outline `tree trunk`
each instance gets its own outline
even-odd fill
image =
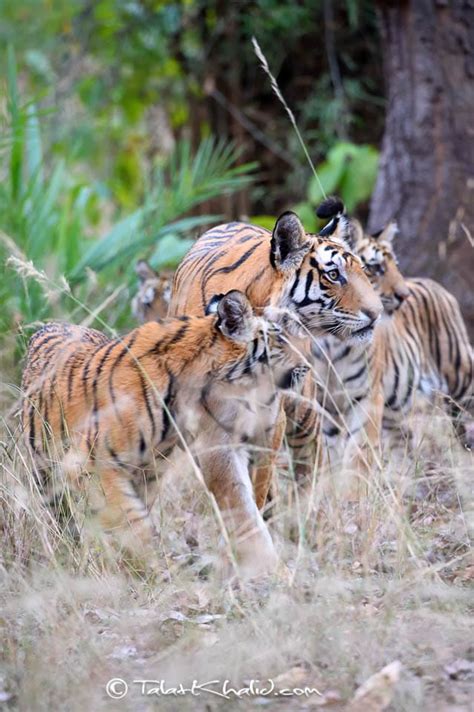
[[[379,172],[371,204],[369,230],[377,230],[394,217],[399,225],[398,252],[402,269],[410,276],[430,276],[445,285],[459,300],[472,337],[474,328],[474,0],[407,0],[399,2],[385,2],[379,1],[379,9],[388,97],[386,121]]]

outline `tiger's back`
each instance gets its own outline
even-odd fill
[[[394,340],[403,345],[404,358],[412,365],[420,364],[415,386],[431,400],[440,395],[446,403],[456,431],[463,442],[471,448],[474,444],[474,368],[473,351],[458,301],[442,285],[428,278],[413,278],[406,281],[410,294],[394,315],[391,324],[394,334]],[[393,409],[406,410],[404,400],[400,395],[400,376],[397,386],[389,397],[389,404]],[[390,361],[401,371],[400,359],[396,356],[401,347],[394,344],[390,354]],[[390,413],[385,413],[385,423],[390,423]]]
[[[428,379],[428,383],[422,383],[422,389],[430,388],[445,394],[457,401],[461,401],[472,395],[473,375],[473,354],[465,324],[456,298],[441,285],[433,280],[426,278],[412,278],[407,280],[410,294],[396,314],[397,325],[403,323],[406,333],[416,331],[419,336],[420,344],[425,360],[425,380]]]
[[[264,228],[239,222],[233,222],[217,226],[207,231],[184,258],[175,273],[170,311],[171,315],[183,313],[190,314],[203,314],[211,296],[232,289],[239,289],[246,294],[254,308],[262,307],[268,303],[269,295],[276,290],[275,274],[267,257],[270,251],[271,233]]]

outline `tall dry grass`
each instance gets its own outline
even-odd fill
[[[223,583],[216,571],[221,529],[209,499],[183,455],[163,478],[153,514],[159,531],[160,574],[136,563],[95,525],[87,499],[78,500],[65,484],[76,526],[59,526],[43,502],[22,443],[15,405],[19,391],[5,382],[2,397],[5,408],[1,434],[0,525],[2,540],[0,559],[1,652],[0,698],[8,708],[26,710],[59,709],[192,709],[251,708],[266,703],[270,709],[308,709],[319,706],[344,710],[359,684],[387,664],[399,659],[402,669],[389,710],[469,710],[471,689],[472,625],[469,616],[474,569],[469,546],[470,489],[472,481],[472,455],[461,450],[442,411],[414,415],[415,445],[394,451],[380,470],[373,470],[357,500],[348,498],[348,471],[338,470],[317,472],[309,494],[298,493],[291,470],[282,467],[269,525],[280,552],[291,572],[290,582],[274,581],[239,589]],[[143,696],[138,679],[165,680],[168,686],[227,679],[240,688],[250,679],[269,679],[288,687],[315,686],[322,694],[284,700],[259,697],[223,700],[209,694],[179,698]],[[127,697],[113,702],[104,691],[107,681],[118,676],[129,683]]]
[[[177,709],[208,710],[262,706],[294,710],[323,707],[369,711],[387,708],[393,710],[469,710],[472,692],[473,660],[471,611],[474,570],[470,540],[472,528],[472,454],[462,450],[443,411],[434,406],[414,413],[407,428],[414,436],[391,451],[353,494],[354,473],[337,466],[315,471],[310,487],[303,493],[282,456],[277,493],[271,504],[270,529],[291,576],[238,588],[222,580],[218,573],[222,521],[184,451],[161,480],[153,514],[159,532],[158,569],[130,558],[115,539],[103,534],[92,515],[92,498],[72,492],[66,479],[60,483],[72,517],[58,524],[35,482],[33,467],[22,441],[19,417],[18,363],[13,363],[14,337],[3,344],[0,441],[0,633],[0,700],[7,708],[25,710]],[[316,687],[321,695],[286,699],[256,696],[242,700],[217,698],[209,693],[178,698],[143,695],[137,679],[165,680],[167,686],[228,679],[235,687],[271,678],[278,687]],[[376,689],[375,699],[350,702],[357,687],[386,665],[401,661],[399,681],[388,684],[389,675],[381,674],[386,696]],[[128,695],[121,700],[112,700],[106,693],[107,681],[119,677],[129,683]]]

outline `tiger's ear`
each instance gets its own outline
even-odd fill
[[[237,290],[233,290],[220,297],[216,310],[219,318],[218,323],[218,327],[224,336],[233,341],[244,343],[248,342],[253,338],[254,317],[252,308],[246,296],[241,292]],[[208,307],[211,307],[212,300]]]
[[[372,237],[380,241],[388,242],[391,246],[396,235],[399,231],[396,221],[390,221],[383,229],[372,235]]]
[[[320,230],[318,234],[323,237],[327,237],[333,241],[338,242],[350,249],[351,229],[350,221],[345,212],[345,208],[341,199],[335,196],[330,196],[322,202],[316,210],[317,216],[322,219],[329,219],[329,222]]]
[[[152,268],[146,260],[138,260],[135,266],[135,271],[139,279],[142,283],[149,279],[158,277],[158,273]]]
[[[350,249],[356,252],[364,239],[365,234],[360,221],[355,218],[348,218],[348,236],[346,240],[349,245]]]
[[[304,228],[299,218],[295,213],[289,211],[282,214],[278,219],[273,230],[271,241],[271,247],[270,260],[273,267],[279,271],[284,272],[290,272],[298,269],[310,248],[310,242],[307,240]]]

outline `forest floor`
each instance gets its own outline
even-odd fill
[[[190,472],[169,473],[162,482],[155,514],[160,534],[159,556],[164,574],[135,572],[110,542],[86,522],[79,542],[55,529],[33,487],[21,445],[15,445],[11,434],[0,435],[3,444],[0,519],[2,546],[0,557],[0,708],[26,710],[201,710],[240,709],[313,710],[460,712],[472,709],[474,694],[474,641],[472,621],[474,566],[469,540],[473,457],[458,445],[444,416],[434,411],[417,423],[422,439],[410,455],[399,451],[383,469],[371,477],[359,502],[347,500],[347,473],[320,473],[308,498],[299,497],[287,472],[281,471],[279,496],[273,506],[272,534],[291,573],[290,581],[277,580],[257,586],[237,587],[222,583],[215,570],[220,532],[207,496]],[[253,685],[253,693],[222,697],[224,681],[236,690]],[[172,688],[191,687],[194,680],[203,687],[185,695],[173,694]],[[353,699],[357,689],[375,674],[365,687]],[[291,698],[276,691],[296,690]]]

